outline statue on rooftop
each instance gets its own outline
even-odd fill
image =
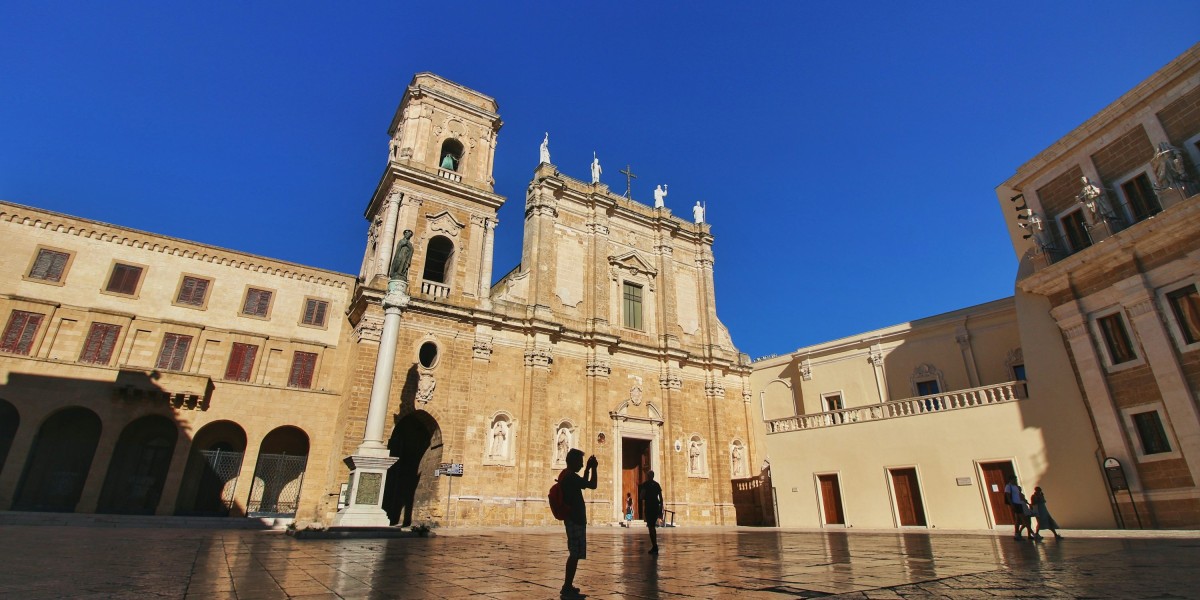
[[[599,183],[602,170],[600,163],[594,151],[594,156],[591,165],[591,171],[592,183],[595,184]]]
[[[548,145],[548,132],[546,132],[544,139],[540,146],[540,163],[545,163],[550,164],[551,162],[549,150]]]
[[[654,207],[657,208],[664,208],[665,204],[664,200],[668,193],[666,185],[660,185],[655,188],[654,195],[655,200]]]
[[[705,209],[702,205],[698,200],[692,210],[695,223],[700,224],[705,223]]]

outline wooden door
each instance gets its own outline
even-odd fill
[[[995,526],[1008,525],[1013,525],[1011,510],[1004,502],[1004,488],[1009,478],[1016,474],[1011,461],[981,463],[980,467],[983,475],[983,481]]]
[[[834,474],[818,476],[820,486],[822,503],[825,520],[825,524],[832,524],[845,525],[838,475]]]
[[[901,526],[925,526],[926,522],[915,468],[903,468],[890,470],[899,518]]]
[[[624,438],[622,442],[622,488],[620,508],[623,517],[625,510],[625,499],[627,494],[632,497],[633,503],[634,519],[641,519],[638,486],[646,479],[646,474],[650,469],[650,462],[649,441],[636,439]]]

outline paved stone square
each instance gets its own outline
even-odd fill
[[[1174,538],[1149,539],[1077,537],[1033,543],[992,536],[915,532],[799,532],[738,528],[665,529],[660,535],[662,554],[652,558],[644,528],[589,528],[589,556],[580,566],[576,582],[590,598],[977,598],[1200,598],[1200,539]],[[0,596],[15,598],[236,598],[242,600],[284,598],[558,598],[565,556],[565,537],[556,529],[442,530],[429,539],[297,540],[276,531],[250,531],[60,526],[0,526]]]

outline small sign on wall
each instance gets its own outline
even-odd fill
[[[956,484],[959,486],[968,486],[972,485],[972,477],[956,477]]]

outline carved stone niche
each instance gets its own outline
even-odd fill
[[[485,449],[483,460],[483,464],[501,466],[515,466],[515,461],[516,435],[517,431],[516,424],[512,416],[504,410],[496,413],[490,418],[483,445]]]
[[[703,438],[697,434],[690,435],[686,445],[687,471],[689,477],[708,478],[709,474],[707,460],[707,445]]]

